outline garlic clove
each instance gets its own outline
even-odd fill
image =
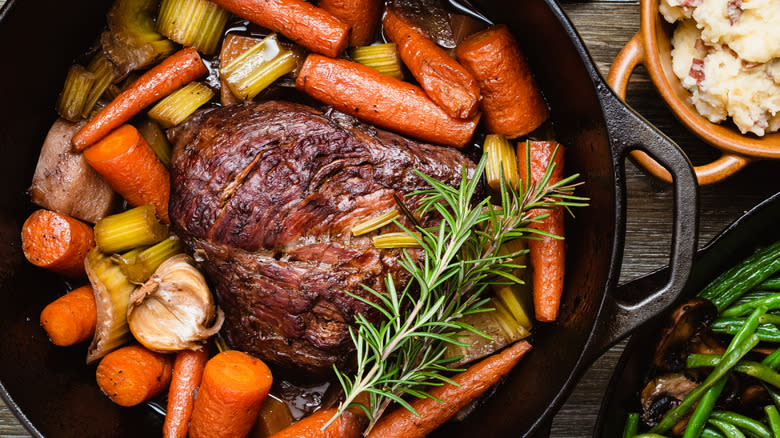
[[[162,263],[149,280],[140,287],[130,296],[127,317],[129,327],[136,339],[148,349],[165,352],[201,348],[204,342],[219,331],[224,321],[224,313],[216,305],[204,277],[194,266],[191,257],[179,253]]]

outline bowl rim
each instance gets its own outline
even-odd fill
[[[642,44],[645,50],[645,66],[657,90],[677,118],[691,131],[709,144],[721,150],[751,157],[776,159],[780,159],[780,132],[769,134],[759,138],[752,135],[742,134],[733,128],[711,122],[697,112],[694,107],[675,92],[675,84],[670,83],[663,66],[657,40],[659,32],[664,32],[658,7],[659,0],[640,0],[640,31]]]

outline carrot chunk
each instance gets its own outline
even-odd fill
[[[154,205],[158,216],[162,222],[169,223],[168,208],[170,185],[170,179],[168,171],[137,130],[132,125],[123,125],[111,133],[96,144],[84,151],[84,156],[87,161],[108,183],[112,188],[134,206],[149,204]]]
[[[107,354],[98,365],[96,372],[96,380],[102,391],[117,404],[123,406],[135,406],[156,396],[164,391],[170,384],[172,372],[172,360],[170,356],[156,353],[137,345],[124,347]]]
[[[296,81],[296,87],[315,98],[341,111],[381,127],[392,130],[426,141],[457,147],[464,147],[471,138],[476,128],[479,117],[463,120],[452,118],[426,96],[424,91],[418,87],[383,74],[370,67],[342,59],[333,59],[311,53],[307,58]]]
[[[159,64],[145,73],[114,99],[74,135],[72,142],[75,150],[79,152],[92,145],[126,122],[147,107],[186,84],[209,73],[195,48],[185,48],[167,58]]]
[[[524,355],[531,349],[531,345],[526,341],[520,341],[500,352],[489,357],[473,365],[463,372],[453,376],[452,380],[461,386],[456,386],[448,384],[434,388],[427,392],[437,399],[426,398],[412,400],[411,405],[420,415],[419,417],[404,408],[399,408],[381,418],[369,433],[368,438],[423,438],[432,432],[469,403],[478,397],[512,370]]]
[[[263,27],[282,34],[297,43],[313,51],[332,57],[336,57],[346,48],[349,41],[349,25],[323,9],[303,0],[212,0],[218,5],[237,15]]]
[[[302,419],[268,438],[299,438],[303,437],[310,438],[356,438],[360,437],[363,425],[361,417],[349,411],[346,411],[328,427],[324,430],[321,430],[336,413],[337,409],[327,409],[318,411],[311,415]]]
[[[269,392],[272,382],[271,370],[260,360],[241,351],[229,350],[217,355],[207,362],[203,374],[201,385],[195,402],[190,425],[190,437],[199,438],[244,437],[249,433]]]
[[[163,438],[186,438],[193,409],[195,396],[201,383],[204,368],[209,356],[208,351],[204,349],[200,351],[185,350],[178,353],[173,366],[173,374],[168,396],[168,400],[163,431]]]
[[[532,277],[535,314],[537,320],[545,322],[556,321],[561,301],[564,284],[565,256],[565,240],[545,237],[541,240],[528,240],[530,262],[533,272]],[[536,182],[542,179],[551,160],[556,164],[549,182],[554,184],[562,178],[564,163],[564,150],[557,142],[545,141],[529,141],[531,179]],[[530,214],[537,215],[549,214],[541,223],[533,224],[534,228],[562,237],[564,236],[564,212],[560,207],[553,210],[535,210]],[[518,145],[517,153],[520,169],[526,169],[526,158],[525,141]],[[524,172],[521,170],[521,177],[525,178]]]
[[[93,289],[89,284],[76,289],[57,299],[45,307],[40,316],[40,322],[53,344],[60,346],[71,346],[91,339],[94,334],[97,320],[97,313]]]
[[[24,255],[34,265],[71,277],[85,276],[84,265],[84,260],[91,249],[95,244],[92,227],[76,219],[52,211],[40,209],[32,213],[23,225],[21,237]]]
[[[383,28],[389,39],[397,44],[401,59],[413,75],[427,95],[451,117],[462,119],[470,118],[476,115],[480,99],[480,91],[476,81],[468,71],[439,46],[428,38],[422,31],[410,22],[394,7],[388,7],[383,18]]]
[[[497,25],[471,36],[458,46],[456,53],[458,59],[477,81],[483,98],[482,102],[483,118],[488,131],[511,138],[515,138],[529,133],[541,125],[549,117],[549,111],[533,77],[529,66],[516,41],[505,25]]]
[[[349,42],[349,46],[359,46],[371,43],[374,39],[378,22],[380,17],[382,2],[379,0],[320,0],[317,5],[322,8],[347,24],[351,27]]]

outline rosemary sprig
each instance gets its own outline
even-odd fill
[[[400,260],[401,266],[411,274],[411,280],[399,291],[390,275],[385,280],[385,293],[363,286],[378,302],[349,293],[355,298],[378,310],[384,317],[381,322],[373,323],[360,314],[356,315],[355,327],[349,331],[357,353],[357,371],[352,375],[333,368],[345,393],[345,399],[328,425],[347,409],[356,405],[371,419],[366,434],[393,401],[418,415],[403,397],[432,398],[423,388],[452,382],[445,374],[460,371],[450,366],[460,357],[444,357],[448,344],[467,346],[457,340],[459,332],[468,331],[487,337],[472,326],[459,320],[465,315],[492,310],[482,307],[490,300],[481,296],[490,283],[523,282],[511,273],[517,267],[511,260],[520,254],[499,255],[499,249],[504,242],[519,238],[539,238],[549,235],[528,226],[541,220],[548,214],[535,214],[531,210],[586,206],[587,198],[573,196],[577,174],[550,185],[554,163],[550,164],[543,178],[535,183],[510,188],[501,177],[500,205],[493,205],[489,196],[481,201],[473,199],[485,169],[485,157],[478,164],[470,180],[464,168],[459,188],[454,188],[421,173],[417,172],[432,188],[413,193],[409,196],[421,196],[417,213],[423,215],[436,212],[442,219],[438,226],[428,229],[416,226],[414,231],[397,224],[418,241],[424,252],[420,260],[404,250]],[[368,404],[355,401],[362,392],[368,394]]]

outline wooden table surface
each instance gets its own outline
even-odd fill
[[[670,245],[672,193],[670,187],[652,180],[629,163],[627,172],[628,186],[628,209],[627,242],[620,281],[627,281],[667,264]],[[700,245],[704,245],[725,226],[754,205],[780,189],[780,181],[771,173],[780,170],[779,163],[756,163],[728,181],[701,189],[700,213]],[[585,41],[592,55],[604,75],[623,44],[638,30],[639,14],[639,2],[631,0],[602,0],[586,2],[566,2],[564,7]],[[591,436],[600,402],[614,366],[622,350],[623,344],[619,344],[598,360],[584,376],[554,421],[551,436],[556,438]],[[629,103],[643,115],[680,144],[696,165],[715,158],[717,154],[685,130],[673,117],[657,94],[641,67],[634,76],[629,91]],[[30,435],[0,401],[0,437],[26,437]]]

